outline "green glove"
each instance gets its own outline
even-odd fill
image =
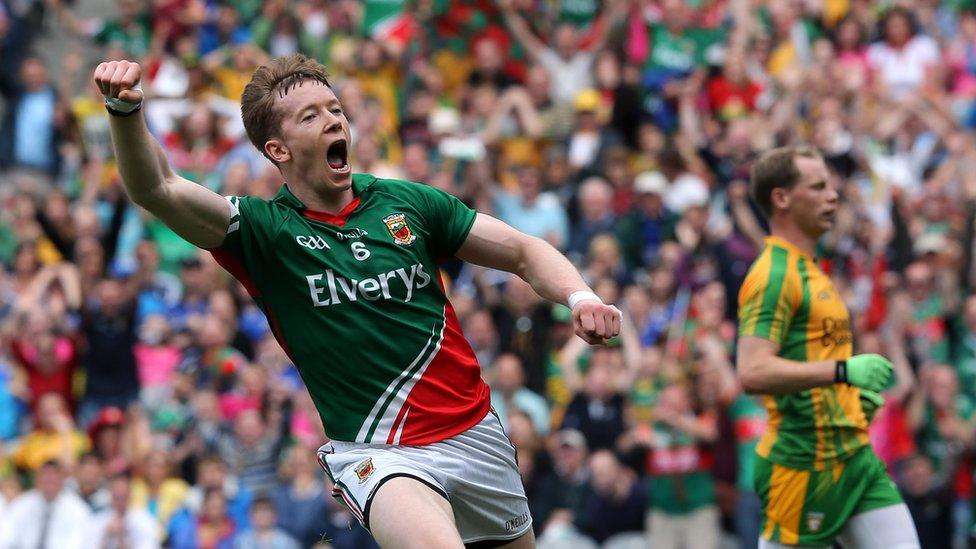
[[[868,390],[863,388],[859,390],[861,407],[865,414],[867,420],[870,424],[878,410],[882,408],[884,404],[884,397],[877,392]]]
[[[861,354],[852,357],[845,362],[838,362],[837,372],[835,377],[837,382],[846,382],[860,388],[876,392],[882,391],[888,384],[892,377],[893,364],[885,358],[876,354]]]

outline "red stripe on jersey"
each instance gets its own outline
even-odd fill
[[[283,334],[276,316],[271,309],[266,307],[265,310],[265,315],[269,322],[272,333],[279,344],[294,365],[297,363],[284,338]]]
[[[209,250],[217,262],[243,284],[249,295],[253,298],[258,298],[262,296],[242,263],[229,253],[220,249]],[[294,357],[286,343],[276,317],[268,306],[264,305],[263,310],[268,321],[273,335],[292,362],[295,363]]]
[[[301,210],[302,215],[310,219],[336,225],[341,227],[346,223],[348,218],[359,205],[361,201],[360,197],[356,197],[337,214],[331,214],[324,212],[312,210],[305,208]]]
[[[452,437],[472,427],[486,416],[490,408],[490,389],[481,377],[481,370],[474,352],[463,335],[453,307],[448,302],[445,308],[446,322],[441,348],[408,396],[401,411],[409,407],[411,411],[404,422],[400,445],[426,445]]]
[[[243,264],[236,258],[227,251],[220,249],[211,249],[210,252],[217,262],[234,277],[243,284],[249,295],[254,298],[260,297],[260,293]]]
[[[405,404],[399,411],[395,419],[392,427],[388,436],[387,444],[394,444],[395,440],[396,434],[400,425],[403,420],[407,410],[409,409],[409,406]]]

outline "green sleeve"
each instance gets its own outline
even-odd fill
[[[467,237],[475,220],[477,212],[466,205],[456,197],[439,189],[424,184],[414,183],[409,183],[418,196],[417,206],[423,213],[432,241],[432,250],[435,255],[435,259],[441,259],[453,256]]]
[[[224,242],[216,248],[210,250],[218,261],[237,278],[249,286],[241,276],[246,276],[251,283],[257,284],[261,265],[266,264],[274,247],[274,230],[277,224],[274,218],[272,210],[268,202],[255,197],[241,196],[230,196],[226,199],[231,205],[231,219]]]

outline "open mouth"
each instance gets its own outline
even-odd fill
[[[342,173],[348,172],[350,169],[348,162],[348,151],[346,139],[339,139],[329,146],[326,157],[328,163],[331,169],[337,172]]]

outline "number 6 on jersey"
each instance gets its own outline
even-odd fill
[[[359,261],[363,261],[369,258],[371,253],[366,247],[364,243],[360,241],[356,241],[351,243],[351,249],[355,258]]]

